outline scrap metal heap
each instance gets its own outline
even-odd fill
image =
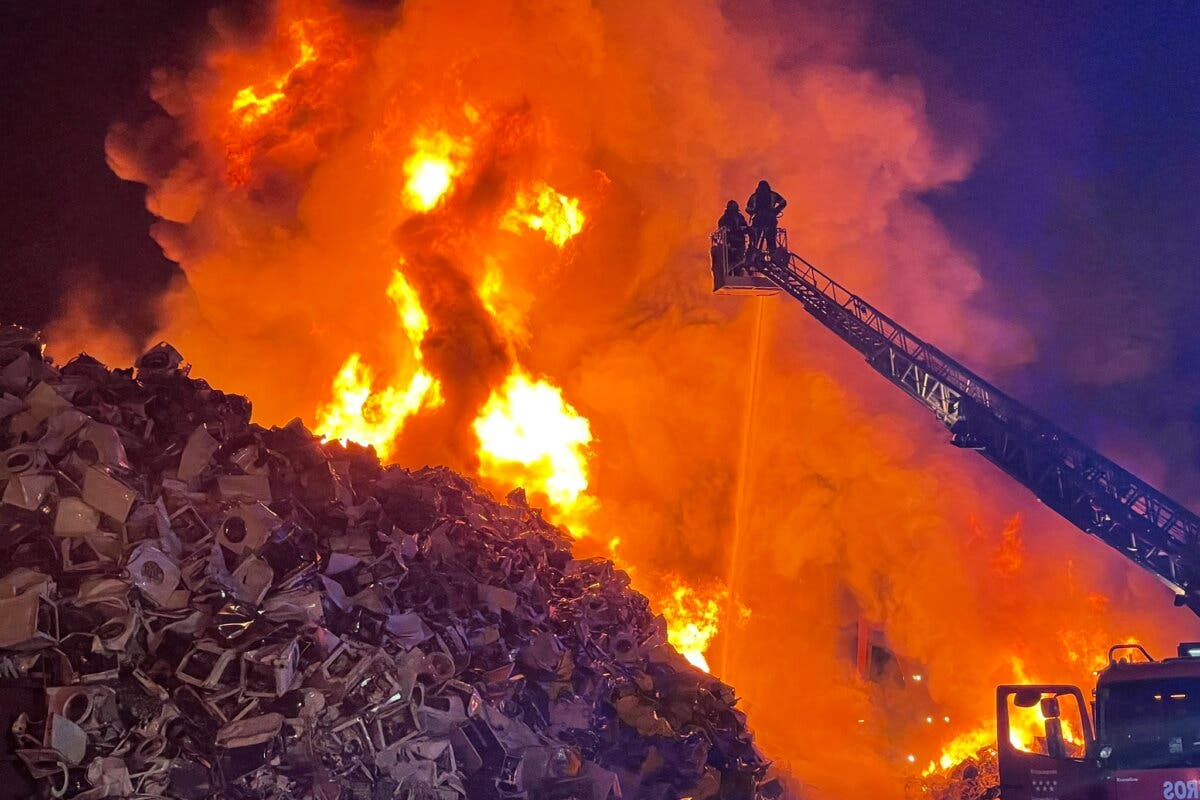
[[[178,351],[163,343],[139,359],[136,369],[111,370],[85,354],[56,368],[29,331],[0,327],[0,730],[0,795],[69,797],[281,798],[580,798],[773,798],[782,792],[753,743],[731,688],[690,666],[667,643],[664,623],[610,561],[573,559],[568,539],[515,491],[501,504],[449,469],[383,467],[369,449],[320,443],[298,420],[270,431],[250,422],[250,403],[189,377]]]
[[[997,750],[992,746],[985,746],[969,757],[948,769],[937,771],[910,782],[906,789],[906,797],[928,800],[993,800],[999,796],[999,771]]]

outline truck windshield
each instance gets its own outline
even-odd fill
[[[1101,749],[1111,745],[1112,751],[1105,765],[1115,769],[1142,769],[1183,766],[1200,766],[1200,679],[1183,679],[1140,681],[1114,684],[1099,690],[1097,698],[1098,739]]]

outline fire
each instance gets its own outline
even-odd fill
[[[596,502],[587,494],[589,445],[592,440],[590,422],[563,398],[562,390],[546,379],[535,380],[517,367],[499,388],[493,390],[473,424],[479,443],[480,472],[483,477],[510,485],[521,485],[533,493],[543,495],[565,525],[581,524]],[[581,528],[573,532],[581,536]]]
[[[1004,575],[1012,575],[1016,573],[1022,568],[1024,561],[1022,534],[1023,519],[1021,514],[1016,514],[1008,520],[1001,532],[1000,541],[993,559],[997,571]]]
[[[928,776],[939,770],[945,771],[976,755],[979,751],[995,744],[995,727],[994,723],[963,732],[944,746],[940,755],[936,762],[931,762],[923,772],[923,776]]]
[[[546,183],[539,182],[532,193],[522,191],[517,194],[514,208],[509,211],[502,222],[502,227],[511,231],[518,231],[522,225],[534,231],[541,231],[549,242],[560,248],[583,229],[586,218],[580,208],[578,200],[559,193]]]
[[[406,385],[387,385],[377,389],[375,372],[362,361],[362,355],[354,351],[346,360],[332,383],[333,399],[318,410],[316,432],[326,440],[350,441],[374,447],[382,458],[388,458],[407,419],[422,409],[441,405],[440,383],[424,368],[421,348],[429,323],[415,290],[400,271],[395,270],[386,292],[392,301],[408,345],[412,367]]]
[[[257,118],[268,114],[286,95],[281,91],[275,91],[263,97],[259,97],[253,87],[245,87],[238,92],[231,105],[231,112],[240,112],[241,124],[246,125],[251,123]]]
[[[299,58],[286,73],[269,83],[273,88],[268,90],[266,94],[259,96],[260,89],[252,84],[239,90],[231,103],[230,111],[238,117],[243,126],[251,124],[258,119],[270,113],[286,95],[286,88],[296,72],[317,59],[316,50],[307,36],[305,22],[298,21],[291,24],[289,31],[299,50]]]
[[[568,526],[576,537],[584,535],[586,518],[597,504],[589,494],[588,465],[592,435],[589,421],[564,399],[561,388],[548,378],[533,379],[519,367],[515,365],[502,386],[494,389],[472,425],[479,440],[480,475],[486,479],[520,485],[546,498],[558,521]],[[584,219],[578,208],[578,200],[557,193],[546,184],[537,183],[538,205],[543,215],[514,216],[529,205],[527,192],[517,192],[515,206],[501,222],[501,227],[512,230],[518,217],[530,229],[541,230],[560,247],[582,229]],[[485,273],[476,290],[480,301],[504,337],[511,352],[527,340],[528,331],[520,301],[509,295],[503,270],[494,257],[485,259]]]
[[[880,383],[859,382],[859,358],[818,330],[787,297],[745,305],[704,291],[707,232],[727,197],[741,198],[764,176],[787,195],[795,248],[949,353],[990,376],[1032,352],[1019,327],[982,310],[992,288],[974,256],[957,248],[921,199],[966,177],[979,143],[942,135],[917,83],[837,60],[860,45],[837,17],[738,25],[729,3],[703,2],[679,25],[677,4],[415,2],[396,4],[277,0],[246,25],[219,14],[189,63],[155,71],[150,82],[158,109],[113,126],[105,150],[118,176],[145,185],[156,239],[185,276],[164,297],[154,338],[172,341],[213,385],[252,397],[256,421],[270,426],[304,414],[323,437],[372,443],[387,457],[472,471],[494,489],[522,484],[552,519],[598,536],[579,549],[617,556],[661,608],[696,601],[672,617],[675,640],[703,622],[712,579],[730,552],[731,490],[745,477],[746,575],[733,594],[763,612],[746,627],[721,670],[745,698],[764,749],[836,796],[882,795],[883,748],[857,751],[829,725],[796,725],[870,704],[880,689],[851,682],[854,660],[829,644],[843,624],[842,601],[888,620],[887,638],[954,691],[935,698],[958,725],[894,732],[904,753],[938,754],[929,737],[986,729],[992,678],[1014,652],[1028,652],[1031,671],[1063,682],[1091,663],[1033,642],[1060,642],[1066,630],[1115,634],[1162,604],[1147,576],[1112,566],[1112,554],[1018,500],[1002,476],[949,450],[918,409],[893,408],[897,395]],[[1010,525],[998,554],[961,534],[973,514],[987,543],[1018,510],[1039,530],[1026,540]],[[754,318],[762,321],[762,391],[752,391],[746,377]],[[1122,593],[1118,616],[1095,610],[1086,595],[1111,588]],[[416,293],[382,294],[401,255]],[[683,570],[693,594],[680,601],[657,577]],[[854,752],[867,769],[846,769],[832,756]],[[733,435],[744,416],[755,420],[755,437]],[[1069,560],[1071,582],[1050,583],[1062,573],[1055,552]],[[1159,614],[1149,635],[1182,626]],[[381,306],[383,320],[362,314],[363,297]],[[838,691],[780,692],[789,682]],[[781,48],[805,54],[793,60],[763,57]]]
[[[526,292],[521,292],[505,281],[504,273],[498,262],[493,257],[486,257],[484,262],[486,267],[484,276],[479,285],[477,291],[481,303],[494,320],[508,343],[514,346],[522,346],[528,343],[529,331],[525,311],[534,298]]]
[[[426,212],[432,210],[450,190],[454,179],[464,170],[464,160],[470,149],[468,144],[451,138],[447,133],[441,131],[431,134],[417,134],[411,143],[415,151],[404,163],[404,171],[408,178],[404,192],[406,203],[413,211]]]
[[[201,142],[213,164],[224,163],[223,181],[231,188],[246,187],[265,177],[264,169],[293,169],[313,162],[324,145],[350,124],[349,107],[337,101],[336,95],[347,87],[359,62],[352,36],[339,17],[313,3],[306,3],[302,13],[281,14],[259,50],[236,48],[213,55],[208,66],[221,77],[216,95],[210,99],[209,112],[215,115],[211,128],[214,136]],[[305,0],[297,0],[289,5],[300,5]]]
[[[489,260],[484,277],[478,288],[478,294],[483,305],[492,316],[498,320],[502,317],[498,307],[498,303],[501,297],[503,280],[503,273],[494,260]]]
[[[728,589],[719,584],[710,592],[703,594],[685,583],[679,577],[671,577],[672,591],[663,602],[661,612],[667,623],[669,643],[693,665],[707,673],[711,671],[705,655],[710,643],[718,632],[722,605],[728,597]]]
[[[939,770],[949,770],[986,747],[994,746],[996,738],[996,725],[993,719],[975,728],[961,733],[943,747],[938,760],[930,763],[923,773],[926,777]],[[1015,748],[1024,752],[1039,752],[1039,739],[1044,738],[1046,718],[1039,707],[1025,708],[1013,706],[1009,711],[1009,742]],[[1084,742],[1082,732],[1077,730],[1066,716],[1060,718],[1064,740],[1070,745],[1083,748]],[[1023,659],[1012,655],[1011,663],[1016,683],[1035,684],[1040,682],[1029,677]],[[1064,703],[1064,710],[1069,707]]]

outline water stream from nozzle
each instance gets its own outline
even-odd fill
[[[722,631],[720,657],[717,675],[724,681],[729,682],[729,661],[738,615],[738,593],[740,573],[741,542],[745,525],[745,503],[756,413],[766,298],[758,295],[753,301],[756,305],[750,351],[750,370],[748,380],[747,395],[740,444],[740,452],[735,489],[733,515],[734,527],[726,575],[727,597],[721,616]]]

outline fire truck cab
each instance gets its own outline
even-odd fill
[[[997,687],[997,749],[1002,800],[1186,800],[1200,798],[1200,643],[1181,643],[1177,657],[1156,661],[1139,645],[1117,645],[1110,649],[1108,666],[1099,674],[1090,713],[1078,687],[1061,685],[1009,685]],[[1034,748],[1023,747],[1017,717],[1033,711],[1045,725]]]

